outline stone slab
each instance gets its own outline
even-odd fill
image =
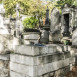
[[[28,56],[17,54],[11,54],[10,57],[10,61],[13,62],[21,64],[30,65],[34,66],[35,65],[40,65],[50,63],[57,61],[63,60],[68,58],[67,56],[65,59],[66,54],[68,56],[66,53],[64,56],[64,53],[56,53],[54,54],[49,54],[37,56]]]
[[[21,75],[23,74],[21,74],[17,73],[13,71],[10,71],[10,77],[26,77]]]
[[[15,50],[15,54],[16,53],[27,55],[30,55],[35,56],[36,55],[47,54],[51,53],[56,52],[56,46],[55,49],[52,45],[51,48],[45,45],[46,46],[33,46],[29,45],[31,46],[23,45],[19,45],[21,46],[16,46]],[[48,49],[49,49],[49,50],[48,51]]]
[[[25,74],[29,76],[34,76],[32,77],[36,76],[40,76],[49,72],[59,70],[57,69],[63,68],[70,65],[69,61],[69,57],[68,59],[57,61],[50,63],[40,65],[36,66],[32,66],[20,64],[12,62],[10,62],[10,70],[13,71],[14,71],[18,73]],[[26,68],[26,69],[25,70],[25,68]]]
[[[10,71],[10,77],[33,77],[33,76],[30,76],[12,71]],[[35,76],[34,77],[35,77]]]
[[[35,66],[36,67],[30,66],[28,66],[15,63],[11,62],[10,63],[10,70],[13,71],[17,72],[18,73],[25,74],[32,77],[37,76],[37,67]]]
[[[29,33],[27,34],[25,34],[24,37],[25,41],[26,39],[30,40],[28,39],[33,39],[33,40],[35,39],[39,39],[39,34],[35,34]]]
[[[44,77],[42,76],[30,76],[19,73],[18,73],[14,71],[10,71],[10,77]]]
[[[10,54],[0,54],[0,60],[10,60]]]

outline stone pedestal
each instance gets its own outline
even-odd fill
[[[65,52],[67,51],[63,52],[65,51],[58,52],[56,51],[59,51],[57,45],[52,45],[38,46],[34,46],[30,45],[32,46],[28,45],[30,46],[23,45],[19,45],[21,46],[16,46],[16,49],[14,53],[10,55],[10,77],[49,77],[57,75],[55,76],[59,77],[63,77],[69,70],[70,72],[70,64],[74,63],[74,58],[70,53],[69,51]],[[60,45],[61,48],[65,46],[63,46],[61,47]],[[63,71],[68,70],[65,72]]]
[[[50,32],[49,37],[49,41],[56,42],[61,42],[62,36],[60,31],[56,31],[54,32]]]
[[[43,30],[41,34],[40,42],[43,43],[47,44],[49,41],[49,31],[45,30]]]
[[[40,37],[39,33],[37,32],[25,32],[24,34],[23,32],[24,40],[24,44],[28,45],[31,44],[37,44]]]

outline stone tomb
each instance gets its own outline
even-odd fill
[[[61,20],[62,26],[62,31],[63,37],[69,37],[71,32],[71,28],[73,24],[72,24],[71,20],[72,22],[72,16],[73,18],[72,14],[73,12],[71,7],[70,9],[70,5],[69,7],[66,3],[62,9],[62,22]]]
[[[75,62],[74,53],[71,54],[69,47],[68,45],[68,51],[65,46],[53,44],[53,45],[38,46],[34,46],[30,45],[29,46],[25,45],[16,46],[16,49],[14,53],[10,55],[10,77],[55,77],[53,76],[60,77],[64,77],[65,74],[70,71],[70,63],[72,66]],[[60,51],[63,49],[64,49],[64,51]],[[60,48],[61,50],[59,50]]]

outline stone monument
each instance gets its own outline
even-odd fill
[[[42,43],[48,43],[49,41],[49,32],[50,28],[49,15],[49,11],[48,6],[46,10],[46,15],[45,26],[44,25],[43,30],[41,34],[40,41]]]
[[[57,8],[53,8],[51,12],[51,20],[50,31],[49,40],[52,42],[56,42],[56,43],[60,41],[62,37],[61,32],[61,16],[58,9]]]
[[[20,45],[21,43],[21,33],[22,35],[21,28],[21,24],[22,26],[20,19],[19,12],[20,8],[18,2],[16,5],[16,23],[14,33],[15,36],[13,38],[13,48],[14,50],[16,45]]]
[[[50,31],[54,32],[54,31],[58,29],[59,31],[60,29],[60,25],[61,27],[60,22],[60,14],[58,9],[57,8],[53,8],[51,12],[51,22]]]
[[[71,39],[73,27],[75,27],[75,23],[74,19],[75,21],[75,16],[74,11],[75,13],[75,8],[72,6],[65,4],[63,8],[62,9],[62,22],[61,20],[62,28],[63,40],[67,40],[71,42]]]

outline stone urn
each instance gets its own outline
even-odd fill
[[[23,34],[23,37],[24,41],[23,39],[24,44],[28,44],[26,45],[33,44],[38,44],[40,37],[40,32],[34,29],[30,29],[26,30]]]

